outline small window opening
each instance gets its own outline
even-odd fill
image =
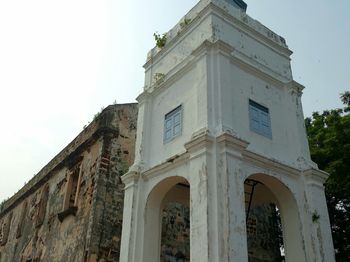
[[[58,217],[61,222],[66,216],[71,215],[75,215],[76,212],[78,207],[78,201],[80,185],[81,177],[81,163],[75,165],[69,172],[67,181],[66,185],[66,189],[64,199],[63,208],[62,212],[58,214]]]
[[[269,109],[251,100],[249,100],[249,114],[250,130],[256,133],[271,139],[272,138],[271,123],[270,118]]]
[[[178,136],[180,136],[182,132],[182,107],[180,104],[180,106],[176,108],[170,112],[165,115],[164,128],[164,143],[168,143],[169,142]]]

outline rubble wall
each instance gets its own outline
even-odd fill
[[[118,261],[120,244],[123,195],[120,177],[133,161],[137,112],[137,104],[112,105],[100,113],[96,119],[15,195],[4,204],[0,213],[0,261],[95,261]],[[69,177],[76,172],[79,176],[79,180],[69,187]],[[77,200],[68,202],[68,195],[73,196]]]

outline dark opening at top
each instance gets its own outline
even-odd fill
[[[247,4],[242,0],[232,0],[234,6],[235,6],[243,10],[244,11],[248,10],[247,9]]]

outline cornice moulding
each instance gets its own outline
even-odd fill
[[[317,169],[312,168],[312,169],[307,170],[303,171],[303,176],[305,177],[307,184],[319,186],[319,187],[324,188],[324,184],[329,176],[329,174],[324,171]]]
[[[263,80],[276,86],[281,88],[290,85],[291,82],[297,84],[299,89],[303,86],[293,81],[292,81],[267,68],[258,62],[248,57],[242,53],[236,50],[230,45],[222,40],[218,40],[214,42],[208,41],[210,40],[206,40],[194,50],[192,52],[192,56],[188,57],[183,61],[169,70],[165,77],[163,82],[157,85],[153,84],[152,86],[147,88],[137,99],[141,104],[143,98],[146,94],[151,95],[155,92],[159,92],[170,85],[188,71],[201,57],[214,48],[218,48],[219,51],[223,52],[231,61],[233,63],[243,70],[247,72],[251,73]],[[262,69],[265,68],[266,70]]]
[[[149,169],[141,173],[141,177],[146,181],[151,178],[155,177],[172,169],[187,163],[189,159],[189,154],[186,152],[180,155],[176,155],[172,157],[167,159],[166,162],[164,162]]]
[[[201,21],[205,20],[208,16],[213,15],[220,18],[225,17],[227,22],[237,29],[243,32],[265,46],[288,59],[290,59],[291,54],[293,53],[289,48],[278,43],[265,35],[252,26],[244,22],[244,17],[249,17],[248,15],[244,14],[244,16],[239,18],[230,13],[228,10],[225,10],[225,6],[222,6],[222,3],[214,1],[208,1],[207,5],[197,12],[194,18],[192,18],[190,23],[185,27],[181,29],[179,26],[182,20],[172,29],[168,33],[177,30],[176,35],[169,39],[165,46],[160,49],[156,47],[151,50],[147,62],[143,65],[146,70],[151,66],[158,63],[161,58],[168,53],[173,49],[177,42],[181,41],[188,34],[195,29],[195,27],[199,25]],[[282,38],[267,28],[266,29],[271,35]],[[188,15],[188,14],[184,16],[185,19]],[[213,31],[213,28],[210,29]]]

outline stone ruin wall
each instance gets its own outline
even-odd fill
[[[162,216],[162,227],[161,250],[161,262],[168,262],[175,261],[190,262],[190,208],[179,203],[175,203],[171,202],[166,205],[163,211]]]
[[[133,161],[136,132],[137,104],[112,105],[106,109],[74,140],[15,195],[5,203],[0,213],[0,262],[27,261],[119,261],[119,254],[123,205],[123,193],[120,177]],[[70,179],[74,174],[76,179]]]
[[[120,178],[133,162],[136,133],[137,109],[137,104],[128,104],[109,106],[80,134],[14,196],[7,201],[0,212],[0,262],[25,261],[67,261],[97,261],[112,262],[119,261],[122,222],[123,202],[123,185]],[[189,208],[176,203],[170,203],[163,212],[161,261],[190,261],[189,244]],[[251,210],[251,218],[248,222],[248,241],[250,259],[255,262],[270,261],[279,261],[276,248],[275,235],[271,236],[271,230],[265,226],[271,222],[271,216],[263,216],[264,212],[270,212],[269,207],[264,207]],[[68,184],[76,199],[67,199]],[[73,174],[80,174],[78,179],[69,179]],[[73,207],[69,207],[71,201]]]
[[[279,247],[282,243],[281,229],[279,226],[277,214],[275,205],[271,203],[272,204],[263,204],[256,206],[252,208],[249,214],[249,218],[247,222],[247,238],[249,261],[252,262],[279,262],[284,261]]]
[[[278,226],[276,210],[274,204],[262,204],[251,209],[247,225],[247,238],[249,261],[252,262],[280,262],[284,261],[281,256],[279,246],[281,243],[281,237]],[[189,207],[183,205],[178,203],[169,203],[163,211],[162,218],[161,262],[190,262],[190,228]]]
[[[115,116],[105,120],[108,122],[112,120],[112,124],[118,126],[118,133],[117,137],[106,137],[104,146],[101,151],[103,167],[96,182],[95,201],[93,205],[94,211],[94,215],[91,228],[90,240],[89,261],[97,261],[112,262],[119,261],[122,228],[124,193],[121,178],[128,170],[129,166],[133,163],[135,152],[134,152],[136,136],[137,114],[138,112],[136,104],[132,104],[117,111]]]

